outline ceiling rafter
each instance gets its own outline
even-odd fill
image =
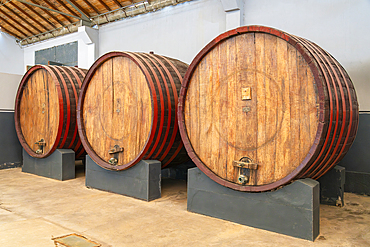
[[[90,14],[86,10],[73,0],[66,0],[67,2],[79,12],[82,14],[82,13],[89,19]]]
[[[104,1],[100,0],[98,0],[100,4],[102,4],[108,11],[112,11],[112,10]]]
[[[11,35],[12,36],[16,37],[16,38],[20,39],[22,38],[18,35],[16,35],[16,34],[1,26],[0,27],[0,31],[3,31]]]
[[[62,26],[64,26],[64,23],[57,18],[53,15],[47,10],[43,8],[40,8],[40,6],[43,6],[41,5],[40,5],[34,0],[29,0],[34,4],[39,5],[39,7],[43,12],[53,19]],[[28,3],[24,1],[23,1],[21,2]]]
[[[121,3],[116,0],[113,0],[119,8],[123,7]]]
[[[9,15],[7,13],[0,9],[0,13],[4,14],[6,17],[15,23],[23,29],[29,33],[33,35],[35,35],[35,33],[34,32],[30,30],[22,24]]]
[[[54,28],[54,29],[57,28],[52,22],[48,20],[34,9],[35,8],[32,8],[28,5],[22,2],[21,2],[23,6],[24,6],[35,14],[39,17],[44,21]]]
[[[82,0],[91,8],[98,14],[100,14],[100,13],[89,1],[85,0]]]
[[[17,13],[13,10],[7,6],[5,5],[2,6],[5,8],[10,12],[21,20],[26,24],[38,32],[40,33],[43,32],[36,27],[30,23]]]
[[[9,2],[12,6],[18,9],[19,11],[30,19],[41,27],[45,30],[48,30],[48,28],[47,28],[41,23],[34,18],[21,8],[13,2]]]
[[[7,0],[5,1],[0,1],[0,7],[12,1],[13,0]]]
[[[57,7],[49,1],[48,0],[44,0],[44,2],[52,8],[52,9],[57,10]],[[62,17],[68,21],[70,23],[72,23],[72,20],[65,15],[62,15]]]
[[[12,24],[10,23],[6,20],[0,16],[0,20],[4,22],[10,26],[18,32],[20,33],[25,37],[29,36],[28,35],[24,33],[24,32],[20,30]]]
[[[47,11],[55,12],[62,15],[63,16],[67,16],[78,19],[82,19],[81,17],[68,14],[55,9],[53,9],[37,4],[37,2],[33,0],[30,0],[34,2],[35,3],[31,3],[23,0],[17,0],[23,3],[37,7],[43,10],[49,12]],[[63,26],[64,26],[64,23],[61,23],[57,20],[59,19],[54,19],[57,21]],[[52,14],[51,16],[53,16]]]
[[[71,15],[78,16],[78,13],[75,12],[67,6],[64,2],[60,0],[56,0],[62,7],[63,5],[63,9],[64,7]]]
[[[0,0],[0,24],[2,31],[10,34],[16,37],[21,46],[31,44],[40,41],[78,31],[79,26],[98,26],[121,19],[134,16],[153,11],[156,11],[167,6],[171,6],[183,2],[192,1],[190,0],[95,0]]]

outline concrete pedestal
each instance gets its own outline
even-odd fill
[[[121,171],[106,170],[98,165],[91,159],[89,155],[86,155],[86,186],[97,189],[107,191],[140,199],[150,201],[161,197],[161,162],[154,160],[143,160],[129,169]]]
[[[252,193],[236,191],[220,185],[209,178],[197,168],[193,168],[188,170],[188,190],[187,209],[192,212],[206,215],[226,220],[245,225],[275,232],[295,237],[314,241],[319,234],[319,183],[311,179],[304,179],[298,180],[275,191],[259,193]]]
[[[55,179],[60,180],[66,180],[75,178],[75,154],[73,150],[69,149],[56,149],[50,156],[41,159],[32,157],[23,149],[23,161],[22,172],[30,173],[41,176]]]
[[[344,197],[345,175],[345,168],[340,166],[335,166],[333,169],[317,180],[320,184],[320,203],[323,204],[337,206],[344,206]]]
[[[370,173],[362,172],[350,171],[346,171],[345,180],[346,178],[345,188],[345,192],[349,192],[359,194],[370,195]]]

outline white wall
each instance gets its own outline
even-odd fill
[[[360,106],[360,110],[365,111],[370,111],[370,102],[369,98],[370,90],[370,51],[369,47],[370,43],[370,1],[366,0],[303,0],[299,1],[295,0],[281,0],[277,1],[267,0],[245,0],[244,13],[244,21],[245,25],[250,25],[255,24],[273,27],[308,39],[316,43],[334,56],[339,61],[349,74],[355,86]]]
[[[14,110],[15,100],[16,95],[19,83],[21,81],[22,75],[17,75],[13,74],[3,73],[0,72],[0,99],[1,97],[0,104],[0,111],[5,110]]]
[[[23,50],[16,43],[15,39],[11,36],[5,33],[1,32],[0,33],[0,72],[11,74],[23,74],[24,71],[23,66]]]
[[[0,32],[0,96],[0,111],[5,110],[14,110],[14,106],[15,98],[18,86],[21,79],[24,71],[23,64],[23,50],[16,43],[14,38],[7,34]]]
[[[200,50],[210,41],[225,30],[225,13],[219,0],[200,0],[183,3],[175,6],[167,7],[156,12],[149,13],[102,26],[99,31],[99,54],[102,55],[110,51],[125,51],[146,52],[153,51],[158,54],[175,58],[187,63],[190,63]]]

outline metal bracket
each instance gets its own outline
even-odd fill
[[[109,163],[113,165],[117,165],[119,156],[119,152],[120,153],[124,151],[124,149],[118,145],[116,145],[111,149],[109,150],[109,154],[113,154],[113,158],[110,158],[108,161]]]
[[[46,145],[46,143],[44,139],[42,137],[42,139],[34,143],[37,145],[38,145],[39,149],[35,151],[37,154],[42,154],[44,152],[44,148]]]
[[[258,164],[253,162],[253,161],[251,158],[247,157],[243,157],[238,161],[233,161],[233,166],[237,168],[238,170],[238,178],[237,182],[240,184],[245,185],[243,184],[249,183],[250,179],[250,170],[257,170],[258,168]]]

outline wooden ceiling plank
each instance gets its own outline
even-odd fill
[[[53,9],[58,10],[58,8],[53,4],[47,0],[45,0],[43,1]],[[61,16],[68,21],[68,22],[72,24],[73,22],[71,19],[64,15]]]
[[[86,11],[87,10],[83,8],[73,0],[66,0],[70,5],[80,13],[81,13],[82,17],[86,17],[85,18],[89,19],[90,14],[88,13],[90,12]]]
[[[34,18],[21,8],[13,2],[9,2],[13,7],[17,8],[20,12],[26,16],[34,22],[45,30],[47,31],[48,30],[44,25]]]
[[[119,8],[123,7],[117,0],[113,0]]]
[[[47,11],[55,12],[59,14],[64,16],[68,16],[72,18],[75,18],[81,20],[82,18],[78,16],[71,15],[64,12],[62,12],[58,10],[50,8],[37,4],[37,2],[33,0],[30,0],[34,2],[35,3],[31,3],[24,0],[17,0],[17,1],[30,5],[37,7],[41,9],[45,12],[45,11],[49,12]],[[58,20],[57,18],[56,20]]]
[[[91,8],[98,14],[100,14],[100,13],[89,1],[85,0],[82,0]]]
[[[35,14],[39,17],[46,23],[47,23],[55,29],[57,28],[53,23],[48,20],[34,9],[35,8],[32,8],[28,5],[22,2],[21,2],[24,6]],[[47,30],[49,30],[48,28]]]
[[[2,26],[0,26],[1,29],[0,30],[9,34],[14,37],[18,39],[22,39],[22,37],[21,37],[18,35],[17,35],[9,30],[5,28]]]
[[[64,2],[60,0],[56,0],[60,5],[68,11],[71,15],[78,16],[78,13],[75,12],[67,6]]]
[[[7,13],[0,9],[0,13],[4,14],[7,18],[11,20],[23,29],[25,30],[29,33],[33,35],[35,35],[37,34],[33,32],[26,27],[18,21],[16,20],[11,16],[7,14]]]
[[[13,15],[17,17],[21,20],[26,24],[35,30],[39,33],[41,33],[43,32],[36,27],[35,26],[35,25],[30,24],[29,21],[26,20],[21,16],[13,10],[7,6],[5,5],[2,6],[4,7]]]
[[[62,22],[57,18],[53,15],[47,10],[43,8],[40,8],[42,11],[52,18],[62,26],[64,26],[64,23]],[[39,5],[35,0],[29,0],[33,3]]]
[[[24,33],[24,32],[20,30],[12,24],[10,23],[6,20],[0,16],[0,20],[4,22],[10,26],[15,30],[20,33],[24,36],[24,38],[28,37],[28,35]]]
[[[104,1],[100,0],[98,0],[100,4],[102,4],[108,11],[112,11],[112,10]]]

